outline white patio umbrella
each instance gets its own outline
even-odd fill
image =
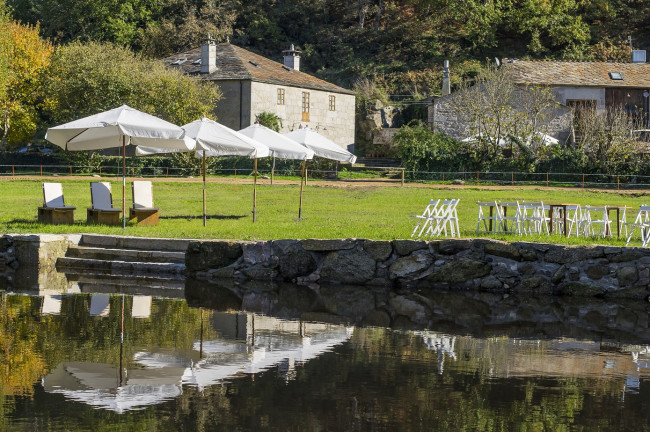
[[[303,146],[313,151],[315,155],[321,157],[337,161],[348,162],[354,164],[356,161],[356,156],[341,147],[324,136],[306,127],[302,129],[298,129],[283,135],[297,142]],[[303,160],[303,173],[301,181],[301,202],[300,207],[302,207],[302,196],[303,182],[306,182],[306,162]],[[301,211],[299,211],[299,219],[301,216]]]
[[[256,221],[256,193],[257,171],[257,158],[270,156],[268,146],[210,119],[204,117],[183,126],[186,135],[195,141],[196,145],[197,157],[203,157],[203,209],[204,227],[206,223],[206,167],[205,160],[206,156],[247,156],[255,159],[255,172],[253,200],[253,221]],[[163,149],[150,148],[146,146],[139,146],[136,154],[143,155],[167,152]]]
[[[293,159],[305,161],[314,158],[314,151],[297,143],[297,142],[262,125],[258,124],[254,124],[239,131],[241,133],[245,135],[269,146],[270,151],[273,158],[271,174],[271,184],[273,184],[275,161],[276,157],[284,159]],[[300,219],[302,208],[302,186],[300,189],[299,212]],[[303,181],[301,177],[301,186]]]
[[[152,148],[163,149],[192,150],[194,145],[193,141],[185,139],[185,131],[178,126],[156,117],[123,105],[123,106],[57,126],[48,129],[45,138],[54,144],[71,151],[94,150],[122,147],[123,167],[123,192],[122,201],[123,229],[126,224],[126,216],[125,211],[126,203],[125,192],[126,186],[125,151],[126,145],[144,146]]]

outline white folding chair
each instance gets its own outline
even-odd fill
[[[518,201],[512,202],[508,202],[500,201],[498,208],[499,231],[497,232],[522,234],[522,213],[520,205]]]
[[[602,237],[611,236],[611,220],[609,220],[607,208],[606,206],[590,206],[588,205],[584,207],[584,217],[583,230],[585,237],[593,235],[597,235]]]
[[[445,236],[448,236],[447,226],[448,227],[452,237],[460,237],[458,217],[456,208],[460,200],[458,199],[454,199],[450,200],[445,200],[441,203],[432,217],[432,221],[427,230],[426,235],[432,237],[438,236],[444,233]]]
[[[527,234],[542,234],[544,231],[549,232],[548,226],[549,218],[547,214],[547,207],[544,206],[543,202],[539,201],[540,202],[523,202],[519,205],[522,213],[521,220],[523,232]]]
[[[582,232],[582,226],[584,222],[584,212],[580,205],[567,205],[566,208],[567,216],[566,218],[568,227],[567,228],[567,236],[569,237],[573,234],[578,237]],[[564,221],[559,214],[554,215],[554,224],[557,220],[562,230]],[[559,229],[555,232],[564,232]],[[556,210],[560,210],[557,207]]]
[[[495,233],[499,231],[499,204],[495,201],[487,202],[477,201],[478,208],[478,212],[476,233],[478,235],[481,230],[481,225],[483,225],[483,231],[487,233]]]
[[[437,200],[431,200],[424,210],[422,215],[412,215],[411,217],[419,219],[412,233],[411,237],[414,237],[417,232],[417,237],[420,237],[425,232],[432,222],[432,218],[436,213],[437,207],[440,201],[439,199]]]
[[[650,206],[645,204],[640,206],[639,212],[637,214],[633,223],[625,223],[626,233],[629,226],[630,230],[627,237],[626,246],[630,243],[636,229],[640,230],[641,240],[641,244],[643,247],[647,247],[650,240]]]

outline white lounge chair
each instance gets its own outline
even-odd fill
[[[121,209],[114,208],[112,204],[112,199],[111,184],[107,182],[90,182],[91,192],[91,199],[92,207],[87,209],[87,222],[91,223],[111,225],[120,225],[120,219]]]
[[[153,206],[153,200],[152,185],[151,181],[132,181],[132,188],[133,206],[129,211],[129,220],[136,220],[138,225],[157,225],[159,221],[159,209]]]
[[[54,224],[73,224],[74,220],[74,211],[76,207],[65,205],[61,183],[43,183],[42,186],[44,202],[43,200],[43,206],[38,208],[38,221],[40,222]]]

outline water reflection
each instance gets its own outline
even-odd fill
[[[250,291],[220,287],[231,294],[219,298],[212,287],[189,301],[145,296],[80,294],[35,296],[3,294],[0,321],[0,355],[6,368],[0,368],[0,402],[4,408],[0,421],[1,430],[269,430],[604,430],[643,430],[650,422],[650,341],[646,338],[647,324],[638,317],[647,312],[643,304],[578,303],[575,299],[530,299],[512,313],[493,314],[511,309],[510,298],[427,293],[427,319],[437,326],[409,331],[405,315],[396,312],[387,293],[375,290],[354,293],[350,287],[319,288],[254,286]],[[381,309],[396,328],[351,326],[347,323],[363,322]],[[241,309],[272,311],[281,318]],[[332,300],[339,289],[348,302]],[[320,323],[305,317],[322,316]],[[406,298],[423,293],[400,293]]]

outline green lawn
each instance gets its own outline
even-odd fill
[[[518,200],[588,204],[626,205],[636,207],[650,201],[645,195],[626,195],[609,192],[593,192],[574,189],[559,190],[517,189],[488,190],[475,188],[449,190],[434,186],[421,188],[389,186],[341,188],[307,185],[304,192],[302,220],[298,220],[299,185],[258,185],[257,222],[252,222],[253,185],[241,185],[208,183],[207,191],[209,220],[206,228],[202,223],[202,185],[198,182],[154,182],[154,202],[161,210],[160,224],[156,227],[127,226],[124,231],[121,227],[91,226],[85,224],[86,210],[90,203],[89,180],[56,180],[63,183],[66,204],[76,206],[75,224],[71,226],[44,225],[36,222],[37,207],[42,204],[41,182],[36,180],[14,180],[0,181],[0,221],[3,233],[97,233],[159,237],[206,238],[257,240],[292,238],[366,238],[387,240],[409,238],[415,222],[409,215],[420,214],[431,198],[460,198],[459,217],[463,237],[476,237],[477,200]],[[564,238],[558,235],[545,236],[500,236],[501,239],[578,244],[624,244],[624,240],[592,238]],[[115,207],[121,207],[121,180],[112,182]],[[127,207],[131,199],[130,183],[127,183]],[[629,212],[627,220],[632,221],[635,212]]]

